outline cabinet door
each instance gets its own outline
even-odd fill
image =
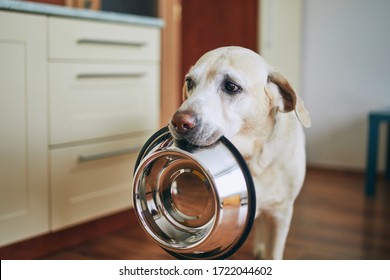
[[[160,57],[159,40],[160,42],[160,33],[159,29],[151,27],[99,22],[81,20],[50,17],[48,30],[49,34],[49,53],[50,59],[76,59],[89,60],[89,59],[129,61],[145,61],[154,62],[159,61]]]
[[[139,63],[125,63],[119,64],[53,62],[49,63],[50,75],[50,144],[55,145],[86,140],[143,132],[149,134],[158,128],[159,120],[159,68],[157,64]]]
[[[0,144],[0,246],[22,239],[48,231],[48,194],[47,171],[47,118],[46,89],[45,26],[46,22],[44,17],[5,12],[0,12]]]
[[[144,137],[120,140],[68,147],[54,149],[50,151],[51,166],[50,173],[52,188],[51,192],[52,198],[52,229],[56,230],[130,208],[132,204],[131,186],[134,167],[135,162],[140,148],[147,139]]]

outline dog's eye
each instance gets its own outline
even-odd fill
[[[241,91],[241,87],[238,85],[230,81],[225,81],[223,85],[223,89],[226,93],[230,94],[234,94],[239,92]]]
[[[186,78],[185,80],[188,91],[189,90],[193,88],[194,84],[193,80],[190,78]]]

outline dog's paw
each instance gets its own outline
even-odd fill
[[[266,248],[265,244],[255,244],[253,252],[255,259],[260,260],[265,260],[266,258],[266,253],[265,255],[266,249]]]

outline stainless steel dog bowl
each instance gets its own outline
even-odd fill
[[[243,158],[234,146],[224,137],[211,146],[201,148],[174,141],[166,127],[153,135],[142,148],[136,163],[133,185],[133,195],[135,212],[142,227],[161,247],[174,256],[181,259],[223,259],[232,255],[243,243],[247,237],[253,223],[255,212],[255,192],[252,178]]]

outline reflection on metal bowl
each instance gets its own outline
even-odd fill
[[[176,142],[165,127],[153,135],[144,146],[140,153],[136,163],[133,185],[133,195],[135,212],[143,228],[163,249],[178,258],[185,259],[223,259],[229,257],[240,247],[247,237],[252,226],[256,207],[256,202],[253,181],[245,162],[239,152],[227,139],[223,137],[213,145],[205,147],[195,147],[186,143]]]

